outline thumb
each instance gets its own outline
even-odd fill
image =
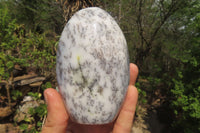
[[[42,130],[42,133],[56,133],[54,132],[62,133],[66,133],[67,126],[69,117],[67,113],[61,96],[55,89],[49,88],[44,91],[44,96],[47,103],[47,107],[48,113],[47,118]]]

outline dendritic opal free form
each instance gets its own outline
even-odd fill
[[[57,60],[56,71],[58,84],[68,112],[72,120],[78,123],[85,124],[103,124],[112,122],[116,117],[124,100],[129,82],[129,60],[127,46],[125,38],[121,30],[113,18],[108,13],[101,9],[96,7],[83,9],[74,14],[70,20],[69,20],[64,29],[61,36],[57,52]]]

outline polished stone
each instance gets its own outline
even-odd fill
[[[116,22],[108,13],[101,9],[96,7],[83,9],[74,14],[70,20],[69,20],[64,29],[61,36],[57,52],[57,63],[56,67],[57,79],[61,93],[71,118],[74,121],[83,124],[103,124],[112,122],[118,114],[124,99],[129,82],[129,61],[127,45],[124,35]]]

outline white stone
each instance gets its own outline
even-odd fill
[[[116,117],[120,109],[124,99],[129,82],[129,61],[127,45],[124,35],[116,22],[108,13],[101,9],[96,7],[83,9],[74,14],[65,27],[62,33],[59,44],[57,54],[57,63],[56,67],[57,79],[59,86],[59,88],[71,118],[75,122],[83,124],[103,124],[112,122]]]

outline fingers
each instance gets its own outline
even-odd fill
[[[45,99],[47,103],[47,107],[48,113],[46,121],[42,131],[42,133],[54,133],[56,132],[61,133],[65,133],[66,131],[67,126],[69,117],[67,113],[62,99],[60,94],[54,89],[48,88],[50,89],[46,89],[44,92]]]
[[[113,133],[130,133],[132,126],[132,124],[136,108],[138,97],[138,93],[137,89],[134,85],[136,81],[138,73],[138,67],[134,64],[130,64],[130,80],[128,88],[126,97],[124,103],[117,119],[113,129]]]
[[[118,117],[114,126],[113,133],[130,133],[132,126],[132,124],[136,108],[137,101],[138,97],[138,92],[136,87],[132,85],[129,85],[127,95],[125,99],[125,101],[120,112]]]
[[[138,74],[139,70],[138,72],[138,68],[135,64],[131,63],[130,64],[130,78],[129,85],[134,85],[136,81]]]

